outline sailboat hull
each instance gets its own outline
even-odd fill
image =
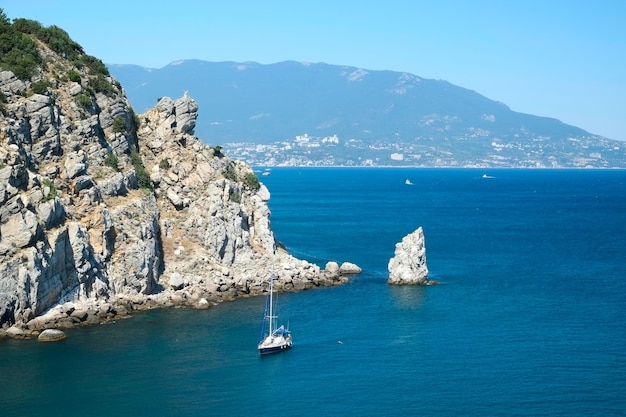
[[[269,354],[278,352],[286,350],[292,347],[292,340],[291,336],[286,338],[282,337],[273,337],[269,336],[258,345],[258,349],[260,354]]]

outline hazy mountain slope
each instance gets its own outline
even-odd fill
[[[423,79],[411,74],[389,71],[372,71],[351,67],[289,61],[268,65],[255,63],[215,62],[189,60],[176,62],[160,69],[149,69],[131,65],[109,65],[110,71],[122,84],[131,102],[140,111],[154,104],[160,95],[177,96],[187,91],[197,99],[201,110],[195,132],[208,143],[221,144],[232,155],[254,164],[297,165],[380,165],[395,164],[425,166],[590,166],[605,167],[626,166],[626,151],[621,143],[600,137],[555,119],[514,112],[502,103],[491,100],[473,91],[439,80]],[[307,144],[279,145],[305,133],[309,136]],[[317,139],[333,137],[332,148]],[[260,144],[272,147],[250,150]]]
[[[543,135],[557,136],[588,135],[584,130],[561,123],[557,120],[513,112],[501,103],[490,100],[479,94],[444,81],[423,79],[410,74],[387,71],[369,71],[356,68],[321,64],[304,64],[291,61],[268,65],[226,62],[218,63],[191,60],[169,65],[157,70],[131,66],[110,65],[111,72],[123,85],[134,106],[141,111],[153,105],[160,94],[175,96],[187,91],[197,98],[203,113],[197,129],[199,136],[213,136],[221,141],[240,140],[271,141],[305,133],[319,135],[362,136],[379,138],[400,136],[406,140],[421,136],[463,135],[474,129],[487,129],[493,134],[506,135],[524,129]]]

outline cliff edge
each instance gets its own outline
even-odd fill
[[[249,166],[223,155],[219,146],[208,147],[194,135],[198,106],[187,94],[175,100],[165,97],[143,115],[135,115],[119,83],[110,77],[100,61],[84,54],[77,44],[72,52],[54,50],[32,33],[26,34],[36,46],[42,62],[29,77],[19,77],[0,62],[0,336],[33,337],[48,328],[66,328],[114,319],[142,309],[177,306],[205,308],[215,302],[265,292],[270,271],[277,273],[276,290],[288,291],[340,284],[348,279],[336,270],[330,271],[289,255],[276,240],[270,226],[269,191],[260,183]]]

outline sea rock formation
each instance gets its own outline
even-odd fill
[[[404,237],[400,243],[396,243],[394,257],[390,259],[388,265],[389,277],[387,283],[397,285],[414,284],[421,285],[428,284],[428,270],[426,262],[426,254],[424,234],[421,226],[418,229]]]
[[[353,263],[349,262],[343,262],[339,268],[340,275],[341,274],[358,274],[362,272],[362,269],[357,265]]]
[[[94,74],[91,68],[71,62],[39,42],[38,47],[47,60],[34,78],[24,81],[0,68],[1,111],[0,116],[0,336],[32,337],[49,328],[65,328],[110,320],[147,308],[182,306],[202,308],[219,301],[267,292],[269,272],[276,272],[275,289],[283,292],[344,283],[348,278],[339,271],[327,271],[314,264],[294,258],[283,249],[272,233],[267,202],[271,194],[248,165],[223,155],[219,146],[209,147],[193,135],[198,113],[197,103],[186,95],[178,99],[161,98],[154,108],[137,117],[119,84],[107,74]]]
[[[347,275],[358,274],[362,272],[362,269],[357,265],[350,262],[344,262],[340,265],[334,261],[330,261],[325,265],[325,270],[333,273],[337,273],[343,275]]]

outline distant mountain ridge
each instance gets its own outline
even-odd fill
[[[186,91],[198,102],[200,111],[195,133],[206,142],[222,145],[233,156],[254,164],[279,165],[400,165],[417,166],[626,167],[626,150],[621,142],[610,140],[554,119],[515,112],[502,103],[491,100],[473,91],[439,80],[426,79],[404,72],[374,71],[353,67],[289,61],[266,65],[253,62],[240,63],[185,60],[172,63],[160,69],[151,69],[133,65],[109,65],[110,72],[123,86],[138,113],[154,105],[160,96],[177,96]]]

